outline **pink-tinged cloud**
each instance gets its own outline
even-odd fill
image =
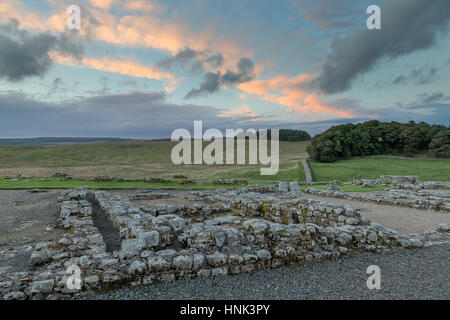
[[[220,117],[232,118],[233,119],[245,118],[245,120],[240,120],[241,122],[246,121],[258,121],[262,120],[262,117],[252,111],[248,105],[244,104],[242,106],[234,109],[225,111],[221,111],[218,115]]]
[[[111,5],[116,1],[114,0],[89,0],[90,3],[95,7],[101,8],[104,9],[109,9]]]
[[[27,11],[20,1],[14,0],[0,0],[0,22],[6,23],[10,18],[16,18],[20,23],[22,28],[41,31],[46,29],[45,23],[46,19],[41,19],[42,17],[37,14]]]
[[[314,74],[301,74],[300,76],[292,78],[284,76],[280,76],[265,80],[257,80],[241,84],[238,86],[244,93],[257,95],[262,100],[279,104],[289,108],[289,110],[297,112],[301,114],[314,114],[318,113],[346,118],[353,118],[360,115],[354,108],[336,107],[329,103],[321,101],[322,95],[315,94],[306,88],[305,84],[317,76]]]
[[[163,9],[161,4],[155,1],[143,0],[129,0],[131,1],[126,1],[122,4],[124,9],[132,11],[137,11],[149,13],[150,12],[158,11],[162,11]]]
[[[186,25],[181,22],[170,19],[162,20],[155,14],[162,11],[155,8],[161,8],[158,2],[135,0],[127,2],[103,1],[99,0],[92,3],[96,7],[91,7],[82,12],[81,28],[78,32],[78,37],[91,41],[100,41],[119,46],[153,48],[175,54],[186,47],[199,51],[220,52],[224,58],[223,64],[216,70],[207,70],[213,72],[231,70],[240,58],[252,56],[253,52],[242,47],[230,39],[220,37],[212,30],[193,31]],[[53,0],[48,0],[55,13],[48,16],[28,12],[26,7],[18,0],[0,0],[0,21],[5,21],[11,18],[19,19],[21,28],[36,31],[55,33],[67,31],[66,25],[69,15],[64,4]],[[130,10],[134,15],[117,16],[106,9],[113,5]],[[255,67],[256,75],[263,71],[266,65],[257,63]]]
[[[70,66],[91,68],[93,69],[110,72],[141,78],[155,79],[160,80],[166,79],[171,80],[173,79],[173,74],[162,72],[140,64],[133,61],[129,61],[117,60],[105,57],[100,59],[98,59],[87,57],[83,57],[80,61],[71,57],[59,55],[53,52],[51,55],[52,60],[57,63]]]
[[[162,8],[157,2],[134,0],[127,2],[116,2],[125,8],[136,13],[132,15],[117,16],[103,9],[117,3],[104,0],[91,0],[95,7],[87,8],[88,12],[83,12],[82,26],[78,33],[81,38],[100,41],[120,46],[152,48],[169,52],[174,54],[186,47],[200,51],[208,50],[221,53],[229,64],[222,67],[232,67],[240,57],[253,55],[252,50],[243,48],[232,40],[218,36],[213,30],[194,31],[184,23],[170,19],[162,20],[154,13],[161,12],[155,8]],[[55,13],[48,16],[40,15],[28,12],[26,7],[20,1],[14,0],[9,1],[0,0],[0,20],[6,20],[10,18],[15,18],[19,20],[22,28],[44,32],[61,32],[66,31],[66,23],[69,15],[66,11],[66,6],[58,2],[50,1]],[[257,66],[256,70],[262,70],[263,66]]]
[[[90,4],[94,7],[99,8],[106,10],[110,9],[111,6],[114,5],[119,8],[122,8],[131,11],[137,11],[149,13],[155,11],[161,11],[163,7],[160,3],[154,0],[128,0],[124,1],[118,0],[89,0]]]

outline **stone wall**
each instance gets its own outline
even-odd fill
[[[121,250],[107,253],[105,242],[99,229],[94,225],[91,204],[87,199],[87,190],[82,188],[64,193],[61,197],[60,227],[66,230],[65,235],[57,242],[38,243],[35,247],[30,260],[29,282],[18,281],[20,275],[0,276],[0,280],[14,279],[5,290],[0,283],[1,298],[47,298],[69,296],[85,290],[95,290],[125,285],[142,285],[179,279],[243,273],[259,269],[302,264],[329,258],[336,258],[357,251],[382,251],[394,248],[422,247],[448,238],[449,225],[443,225],[425,234],[401,235],[369,220],[353,208],[304,198],[302,192],[268,192],[264,189],[259,189],[265,193],[254,192],[257,188],[238,190],[233,189],[190,193],[187,197],[192,205],[147,204],[137,208],[130,200],[105,192],[94,192],[94,199],[114,225],[122,240]],[[67,269],[72,266],[80,267],[83,283],[79,290],[67,288],[68,276]]]
[[[417,191],[401,189],[390,189],[389,191],[371,192],[363,192],[359,193],[355,192],[345,192],[338,190],[321,190],[313,188],[308,188],[303,191],[309,194],[361,201],[374,202],[379,204],[383,204],[408,207],[420,209],[443,211],[450,212],[450,198],[445,194],[437,193],[426,190],[417,190]]]

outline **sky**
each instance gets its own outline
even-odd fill
[[[411,121],[450,125],[450,0],[188,0],[69,0],[0,0],[0,138],[53,137],[108,137],[150,139],[169,137],[174,129],[183,128],[193,131],[193,121],[202,120],[204,128],[235,129],[289,128],[306,130],[313,135],[324,131],[332,125],[370,120],[407,122]],[[381,29],[369,30],[366,25],[368,5],[378,5],[381,9]],[[80,30],[69,29],[66,24],[71,15],[66,10],[72,4],[81,8]]]

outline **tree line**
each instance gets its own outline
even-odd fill
[[[443,125],[430,125],[424,122],[416,123],[413,120],[408,123],[389,122],[382,122],[375,120],[357,124],[351,123],[332,127],[320,134],[313,137],[307,150],[313,160],[331,162],[340,159],[347,159],[351,157],[358,156],[391,154],[409,156],[420,154],[426,156],[440,158],[450,158],[450,127]]]
[[[307,141],[311,140],[311,136],[307,132],[302,130],[286,129],[279,129],[279,141],[289,141],[293,142],[302,141]],[[271,129],[267,129],[267,139],[271,139]],[[259,138],[259,130],[257,133],[257,137]]]

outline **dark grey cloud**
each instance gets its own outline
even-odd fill
[[[18,92],[5,92],[0,94],[0,137],[40,137],[45,136],[56,137],[99,137],[97,136],[132,138],[168,138],[175,128],[185,128],[191,131],[195,120],[202,120],[205,128],[217,128],[223,130],[227,128],[241,128],[246,129],[254,126],[255,122],[249,122],[255,118],[248,116],[229,118],[221,116],[221,112],[225,110],[212,107],[190,104],[181,105],[168,102],[166,93],[145,93],[139,92],[127,94],[108,94],[74,100],[69,100],[57,102],[42,102]],[[259,126],[265,126],[262,122]]]
[[[84,49],[82,45],[78,43],[68,34],[62,34],[58,37],[50,34],[44,33],[31,34],[26,31],[19,29],[19,23],[17,19],[10,19],[8,23],[0,24],[0,77],[14,82],[22,80],[27,77],[44,75],[52,65],[52,61],[49,55],[49,51],[55,51],[63,55],[69,55],[79,59],[82,56]]]
[[[207,63],[214,67],[219,67],[223,64],[224,58],[222,54],[220,53],[216,53],[218,54],[215,54],[206,58],[205,61]]]
[[[157,67],[165,69],[171,69],[176,65],[180,65],[184,67],[189,64],[193,64],[193,69],[201,66],[199,59],[200,52],[186,47],[178,52],[173,56],[164,58],[156,63]]]
[[[209,72],[204,75],[203,80],[199,88],[190,90],[184,98],[187,99],[198,96],[213,93],[219,90],[222,85],[233,85],[241,83],[250,81],[254,78],[255,74],[254,69],[254,65],[253,61],[247,58],[241,58],[237,64],[237,70],[239,71],[235,72],[228,70],[223,74],[220,72],[215,73]]]
[[[401,107],[404,107],[408,109],[421,109],[423,105],[428,106],[429,106],[433,104],[443,103],[449,101],[450,101],[450,95],[446,95],[441,91],[436,91],[438,92],[429,93],[425,93],[419,94],[417,95],[415,100],[411,102],[406,104],[398,103],[397,105]]]
[[[441,91],[437,91],[439,92],[430,93],[432,94],[424,93],[417,96],[420,98],[418,105],[419,104],[426,104],[435,103],[439,102],[450,101],[450,95],[446,95]]]
[[[187,99],[198,96],[202,94],[214,93],[220,89],[221,79],[221,77],[220,72],[216,73],[210,72],[208,72],[204,75],[203,80],[198,89],[193,89],[190,91],[188,93],[185,97],[185,99]]]
[[[254,63],[249,59],[245,58],[241,58],[237,64],[238,68],[238,72],[236,73],[228,70],[225,74],[222,75],[221,79],[224,84],[229,85],[237,83],[247,82],[253,79],[254,75]]]
[[[432,82],[437,79],[438,68],[434,66],[430,66],[426,65],[418,68],[412,68],[408,75],[401,75],[395,78],[392,82],[393,85],[405,85],[413,83],[416,84],[424,84]]]
[[[334,39],[331,45],[332,51],[328,56],[324,65],[320,76],[312,83],[323,92],[330,94],[342,92],[350,88],[353,81],[357,77],[371,70],[379,62],[383,59],[393,59],[417,51],[427,49],[434,45],[439,34],[446,34],[448,30],[448,24],[450,17],[450,1],[446,0],[388,0],[381,8],[381,30],[369,30],[365,28],[351,33],[346,37]]]
[[[204,129],[215,128],[222,130],[242,128],[267,129],[276,128],[299,129],[305,130],[312,134],[316,134],[324,131],[333,125],[351,122],[355,123],[369,120],[375,118],[381,121],[416,122],[423,121],[433,124],[441,124],[450,125],[450,104],[443,103],[396,108],[384,108],[369,110],[374,115],[350,119],[334,119],[310,122],[294,122],[274,120],[271,116],[265,116],[262,121],[250,121],[256,118],[249,116],[226,118],[220,113],[225,110],[212,107],[190,104],[176,104],[168,102],[166,93],[146,93],[112,94],[55,102],[41,102],[17,91],[0,92],[0,138],[51,137],[111,137],[149,139],[168,138],[175,128],[186,128],[192,132],[193,121],[202,120]]]
[[[189,67],[191,72],[195,72],[203,69],[207,65],[216,68],[221,66],[224,60],[222,53],[212,53],[208,51],[204,51],[194,50],[188,47],[186,47],[178,52],[173,56],[164,58],[156,63],[156,66],[160,68],[170,70],[176,66],[180,66],[185,69]]]

